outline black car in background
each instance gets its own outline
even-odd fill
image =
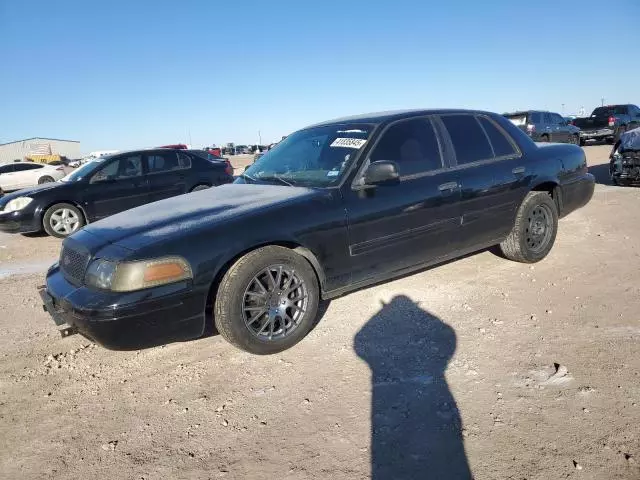
[[[223,160],[213,159],[205,152],[169,149],[154,149],[120,153],[99,158],[83,165],[60,181],[18,191],[0,198],[0,231],[19,233],[37,232],[43,230],[51,236],[62,238],[72,234],[86,224],[132,208],[178,195],[232,182],[233,178],[229,165]]]
[[[503,114],[511,122],[531,137],[534,141],[539,142],[569,143],[576,144],[580,144],[580,129],[573,125],[566,119],[557,113],[545,111],[530,110]]]
[[[573,119],[572,124],[581,129],[581,139],[583,144],[588,140],[599,141],[605,140],[610,143],[615,143],[620,139],[621,135],[640,126],[640,108],[632,104],[626,104],[622,105],[611,105],[598,107],[593,110],[592,114],[588,117],[577,118]]]
[[[594,177],[588,173],[584,150],[574,145],[537,144],[502,116],[486,112],[459,110],[415,110],[345,118],[315,125],[293,133],[249,167],[233,184],[143,206],[91,224],[64,240],[59,262],[48,270],[45,288],[40,292],[48,312],[65,333],[77,331],[112,349],[131,349],[201,336],[212,317],[220,334],[237,347],[258,354],[273,354],[299,342],[315,324],[320,301],[497,244],[510,260],[531,263],[544,259],[553,246],[560,218],[588,203],[594,191]]]

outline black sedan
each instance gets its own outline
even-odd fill
[[[0,199],[0,231],[19,233],[37,232],[43,230],[51,236],[62,238],[75,232],[85,225],[125,210],[178,195],[233,182],[233,169],[223,158],[215,158],[205,152],[168,149],[154,149],[128,152],[100,158],[85,164],[58,182],[45,184],[6,195]]]
[[[426,110],[353,117],[312,126],[292,134],[247,169],[233,184],[140,207],[90,225],[64,240],[59,263],[50,268],[41,294],[47,310],[64,333],[78,332],[111,349],[131,349],[198,337],[204,333],[209,310],[221,335],[237,347],[256,354],[272,354],[290,347],[302,339],[314,325],[319,301],[497,244],[506,258],[521,262],[538,262],[547,256],[554,243],[559,219],[590,201],[594,190],[594,177],[588,173],[584,151],[576,145],[548,144],[538,147],[527,135],[502,116],[493,113],[459,110]]]

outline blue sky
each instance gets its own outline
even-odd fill
[[[101,149],[124,149],[190,141],[196,146],[222,142],[257,143],[259,129],[265,144],[308,124],[344,115],[399,108],[445,107],[478,108],[501,112],[514,109],[541,108],[572,114],[583,106],[590,112],[604,96],[606,103],[640,103],[640,63],[626,46],[640,46],[640,1],[632,0],[562,2],[557,0],[515,1],[340,0],[305,1],[299,0],[170,1],[64,1],[0,0],[0,143],[35,136],[81,140],[83,152]],[[623,72],[619,68],[627,59],[633,59]]]

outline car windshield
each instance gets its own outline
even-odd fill
[[[288,136],[272,149],[268,151],[249,167],[237,182],[245,183],[258,182],[276,183],[295,186],[320,187],[329,187],[339,183],[344,173],[359,151],[369,139],[374,126],[369,124],[334,124],[300,130]]]
[[[60,180],[62,182],[75,182],[81,180],[92,173],[95,169],[105,161],[109,157],[102,157],[100,158],[91,160],[84,164],[79,167],[71,173]]]

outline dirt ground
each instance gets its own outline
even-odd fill
[[[61,339],[52,321],[41,309],[35,286],[42,283],[44,266],[56,259],[60,241],[46,237],[0,236],[0,478],[245,479],[330,479],[463,478],[470,469],[475,479],[639,479],[640,473],[640,245],[638,239],[640,189],[612,187],[606,179],[607,145],[584,148],[599,182],[592,203],[562,220],[556,244],[548,259],[533,266],[509,262],[486,252],[339,298],[328,304],[319,325],[297,347],[276,356],[258,357],[236,350],[217,336],[136,352],[111,352],[77,336]]]

